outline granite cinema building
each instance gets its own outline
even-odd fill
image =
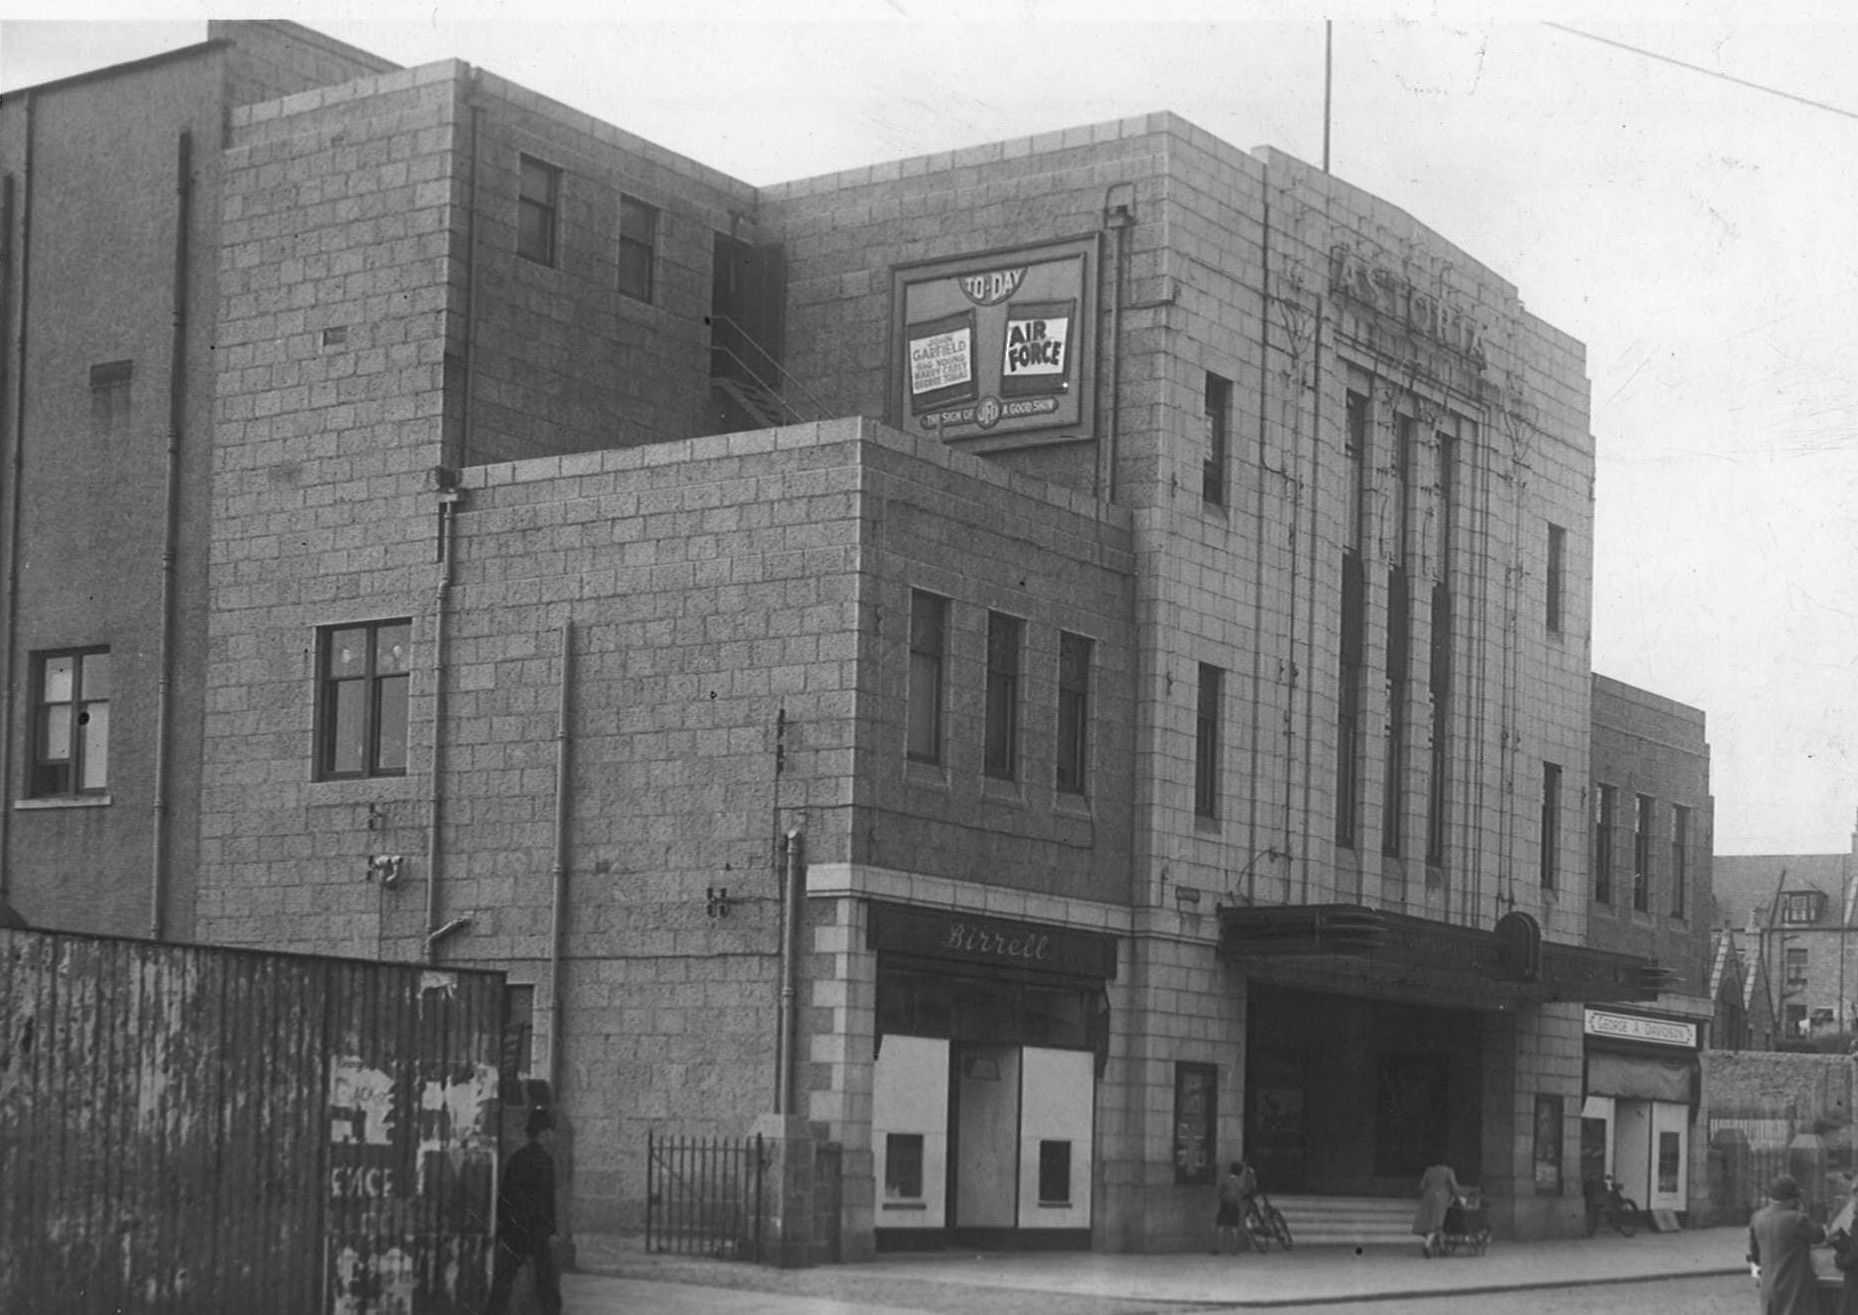
[[[842,1150],[837,1253],[958,1241],[1156,1251],[1206,1245],[1215,1166],[1246,1152],[1276,1198],[1410,1200],[1421,1169],[1442,1158],[1489,1193],[1500,1236],[1571,1236],[1579,1227],[1584,1011],[1652,1001],[1673,983],[1654,957],[1590,945],[1587,882],[1594,447],[1581,345],[1528,313],[1515,287],[1409,215],[1277,150],[1241,151],[1163,113],[758,189],[457,61],[400,71],[287,24],[229,24],[205,47],[9,97],[8,170],[10,442],[50,497],[60,414],[85,461],[111,459],[84,410],[122,375],[125,432],[148,437],[182,414],[182,608],[171,667],[152,673],[134,626],[37,606],[50,565],[12,566],[18,609],[12,738],[56,726],[117,663],[108,764],[57,774],[99,731],[13,753],[9,898],[40,921],[104,827],[128,826],[92,866],[139,888],[129,762],[178,761],[200,786],[172,921],[205,941],[505,969],[522,1066],[555,1084],[571,1228],[586,1233],[642,1226],[648,1131],[740,1135],[770,1112]],[[52,130],[62,115],[128,115],[168,161],[180,126],[137,88],[196,79],[226,129],[193,128],[183,186],[92,222],[150,234],[145,282],[166,290],[184,258],[196,351],[58,301],[60,188],[102,139]],[[259,96],[223,71],[259,49],[314,53],[318,72]],[[171,677],[181,711],[155,719],[151,690]]]

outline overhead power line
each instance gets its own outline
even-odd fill
[[[1555,22],[1544,22],[1547,27],[1730,83],[1851,119],[1858,119],[1858,112],[1849,110],[1691,63],[1666,55]]]

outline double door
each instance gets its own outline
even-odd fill
[[[1089,1051],[892,1035],[884,1037],[874,1079],[873,1128],[879,1230],[1005,1233],[1027,1231],[1087,1230],[1090,1224],[1094,1118],[1094,1062]]]

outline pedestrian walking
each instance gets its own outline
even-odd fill
[[[505,1315],[515,1279],[525,1263],[532,1263],[535,1287],[544,1315],[561,1315],[562,1307],[558,1273],[551,1240],[557,1229],[555,1165],[549,1148],[553,1141],[554,1121],[548,1109],[533,1109],[526,1124],[527,1141],[506,1163],[497,1199],[497,1239],[491,1287],[484,1315]]]
[[[1834,1262],[1842,1277],[1840,1300],[1837,1307],[1838,1315],[1858,1315],[1858,1235],[1858,1185],[1858,1176],[1854,1176],[1850,1183],[1848,1199],[1829,1228],[1829,1239],[1833,1248]]]
[[[1219,1244],[1218,1250],[1225,1254],[1236,1254],[1245,1238],[1246,1218],[1252,1208],[1257,1189],[1256,1174],[1246,1161],[1230,1162],[1228,1173],[1222,1178],[1218,1189],[1216,1222]]]
[[[1422,1237],[1422,1255],[1429,1257],[1443,1252],[1443,1228],[1447,1212],[1461,1191],[1451,1166],[1437,1163],[1427,1168],[1422,1176],[1420,1202],[1414,1218],[1411,1232]]]
[[[1760,1288],[1763,1315],[1819,1315],[1817,1281],[1809,1248],[1827,1237],[1825,1229],[1810,1220],[1802,1207],[1800,1186],[1791,1175],[1782,1174],[1769,1187],[1769,1202],[1751,1216],[1747,1262],[1754,1267]]]

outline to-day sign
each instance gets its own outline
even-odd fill
[[[983,449],[1083,437],[1091,414],[1088,313],[1096,253],[1095,237],[1036,248],[899,269],[893,276],[895,339],[901,350],[892,418],[901,427],[957,440],[977,440]]]

